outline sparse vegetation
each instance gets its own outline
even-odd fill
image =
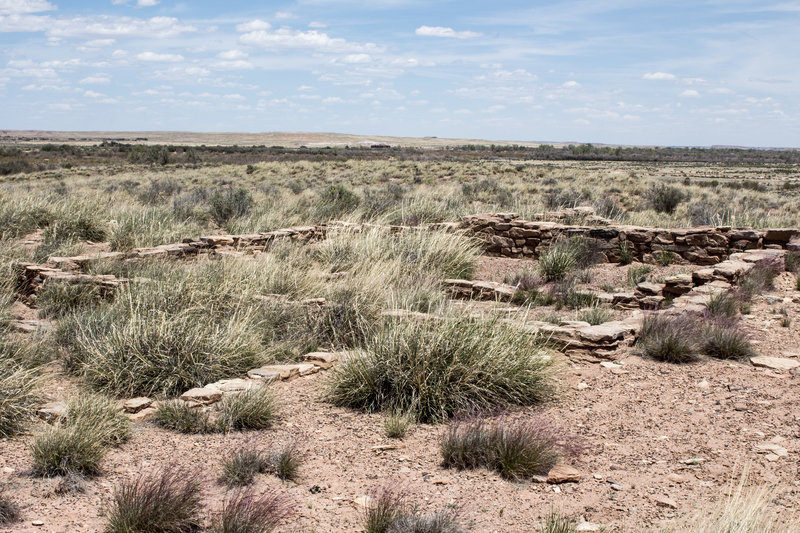
[[[552,363],[542,356],[536,339],[515,328],[497,322],[454,316],[443,316],[429,320],[398,319],[388,320],[368,336],[363,350],[333,368],[327,392],[327,400],[337,405],[372,411],[406,412],[421,421],[444,421],[458,411],[473,408],[484,409],[537,403],[550,396],[552,389],[550,381]],[[488,353],[494,354],[490,359],[484,356]]]
[[[577,520],[571,516],[552,511],[546,518],[544,524],[539,528],[539,533],[577,533]]]
[[[114,490],[110,506],[106,513],[108,532],[113,533],[178,533],[195,530],[201,525],[200,514],[201,506],[199,482],[195,476],[188,472],[175,469],[166,469],[153,473],[140,474],[137,478],[124,482]]]
[[[372,491],[367,502],[364,527],[365,533],[461,533],[462,529],[458,525],[455,512],[439,510],[429,514],[422,514],[409,505],[407,492],[398,486],[386,485],[377,488]]]
[[[238,449],[232,454],[225,458],[222,463],[222,472],[219,479],[220,482],[230,487],[248,485],[252,483],[256,475],[262,473],[266,472],[269,466],[269,459],[263,452],[253,447],[246,447]]]
[[[613,317],[610,311],[602,307],[597,306],[593,306],[581,312],[579,319],[593,325],[598,325],[609,321],[613,319]]]
[[[716,291],[710,296],[706,305],[709,313],[715,317],[735,317],[739,314],[740,303],[736,293],[729,291]]]
[[[703,327],[702,333],[702,345],[701,349],[704,354],[713,357],[723,359],[735,359],[744,360],[757,355],[746,334],[742,332],[738,324],[735,320],[729,320],[719,319]]]
[[[225,396],[219,405],[220,413],[217,421],[217,425],[221,431],[227,431],[249,429],[265,429],[271,427],[277,416],[277,408],[274,396],[269,388],[265,386],[251,388],[238,394]]]
[[[399,439],[404,438],[407,434],[413,422],[413,418],[405,413],[390,413],[384,420],[384,432],[388,438]]]
[[[18,520],[20,514],[18,506],[5,494],[4,490],[0,486],[0,525],[7,525]]]
[[[166,400],[158,403],[157,409],[153,420],[155,424],[163,428],[188,434],[209,432],[213,429],[208,414],[201,408],[190,404],[181,400]]]
[[[645,316],[636,346],[643,355],[659,360],[672,363],[687,363],[699,361],[700,353],[695,338],[697,327],[695,320],[689,316],[670,316],[656,313]]]
[[[288,499],[276,491],[272,489],[262,494],[246,490],[234,492],[225,500],[221,514],[211,529],[212,533],[271,533],[286,518],[292,514]]]
[[[683,191],[676,187],[663,184],[654,185],[647,191],[646,198],[653,210],[659,213],[664,213],[671,214],[675,211],[679,204],[685,200],[685,195]]]
[[[36,370],[26,368],[14,359],[16,351],[9,345],[1,345],[0,350],[0,439],[14,436],[24,429],[34,413],[34,408],[41,400],[41,396],[38,390],[38,386],[41,381]],[[5,341],[0,337],[0,344]]]
[[[570,239],[554,242],[551,246],[540,253],[538,259],[540,272],[546,281],[559,281],[564,279],[568,273],[577,267],[581,249],[575,240]]]
[[[99,474],[101,470],[100,463],[107,450],[104,442],[108,435],[94,433],[79,425],[57,425],[45,429],[36,436],[30,448],[33,462],[32,471],[34,475],[45,477],[65,476],[74,473],[90,476]]]
[[[627,282],[629,286],[634,287],[640,283],[645,282],[652,271],[652,267],[649,265],[642,264],[640,265],[632,265],[628,268],[627,275]]]
[[[579,447],[570,436],[561,431],[544,418],[535,419],[510,421],[506,419],[491,421],[480,419],[453,422],[444,437],[440,447],[444,467],[463,469],[485,467],[496,471],[505,479],[525,479],[535,475],[546,475],[562,456],[577,454]]]

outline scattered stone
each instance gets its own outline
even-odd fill
[[[673,500],[665,496],[659,497],[652,497],[653,500],[658,506],[665,507],[672,509],[677,509],[679,504]]]
[[[33,520],[30,524],[37,527],[41,527],[45,525],[45,522],[41,520]]]
[[[767,368],[775,370],[791,370],[800,367],[800,361],[781,357],[761,356],[750,357],[750,360],[753,366]]]
[[[139,423],[154,417],[157,411],[157,407],[148,407],[138,412],[131,414],[127,415],[129,420],[134,423]]]
[[[575,532],[580,533],[590,533],[599,532],[603,530],[603,526],[599,524],[588,522],[582,522],[577,524],[575,528]]]
[[[788,451],[783,447],[777,444],[773,443],[763,443],[755,446],[755,448],[759,453],[763,453],[767,454],[767,458],[772,461],[777,459],[788,455]],[[769,459],[769,455],[773,455],[776,459]]]
[[[67,406],[65,402],[51,402],[40,407],[37,411],[38,416],[43,419],[50,422],[58,420],[65,416],[67,411]]]
[[[694,457],[690,458],[679,461],[680,463],[688,465],[697,465],[701,464],[706,461],[705,460],[704,458],[697,457]]]
[[[330,369],[339,359],[339,354],[334,352],[313,352],[305,355],[302,359],[306,362],[311,363],[323,369]]]
[[[624,489],[624,487],[620,484],[616,483],[612,483],[611,485],[610,483],[610,488],[615,491],[623,491]]]
[[[380,451],[378,452],[385,451],[394,450],[399,448],[399,446],[394,444],[382,444],[380,445],[372,446],[370,449],[374,451]]]
[[[674,483],[684,483],[688,481],[688,478],[682,475],[676,473],[672,473],[667,476],[668,480]]]
[[[254,369],[248,371],[247,373],[250,378],[255,379],[262,381],[266,383],[270,383],[281,379],[281,374],[277,371],[266,367]]]
[[[139,397],[125,400],[123,404],[123,409],[128,413],[137,413],[142,410],[150,406],[153,402],[150,398],[144,397]]]
[[[223,395],[222,391],[216,388],[208,387],[201,388],[194,388],[183,393],[179,399],[189,402],[205,405],[211,404],[220,401]]]
[[[546,482],[552,484],[558,484],[572,482],[578,483],[581,478],[581,473],[573,467],[563,464],[558,464],[552,468],[548,474]]]
[[[698,383],[697,386],[699,388],[704,390],[708,390],[710,387],[710,385],[708,381],[704,379]]]
[[[207,386],[207,387],[219,389],[225,394],[236,394],[261,385],[259,381],[250,380],[239,378],[235,378],[236,379],[221,380]]]
[[[579,391],[589,388],[589,385],[584,382],[580,382],[576,387]]]

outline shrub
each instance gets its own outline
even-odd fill
[[[648,276],[652,270],[652,266],[643,264],[641,265],[634,265],[629,267],[627,273],[627,282],[629,286],[634,287],[640,283],[646,281]]]
[[[89,393],[82,393],[68,403],[64,424],[75,427],[94,434],[106,445],[118,445],[130,439],[131,429],[129,420],[115,408],[110,399],[101,395]]]
[[[742,291],[747,295],[751,297],[774,289],[774,280],[783,269],[780,259],[769,259],[763,259],[755,263],[753,267],[743,278],[739,284]]]
[[[739,312],[740,302],[736,294],[730,291],[719,291],[712,294],[706,304],[709,313],[715,317],[733,317],[737,316]]]
[[[618,248],[618,254],[620,258],[620,263],[624,265],[630,264],[636,259],[635,250],[634,246],[628,241],[620,241]]]
[[[670,266],[673,262],[675,258],[672,252],[664,250],[654,252],[653,256],[656,262],[661,266],[665,267]]]
[[[445,467],[457,469],[486,467],[494,470],[507,479],[524,479],[536,475],[546,475],[562,455],[575,455],[579,448],[569,441],[570,437],[560,431],[543,418],[511,421],[502,419],[492,422],[480,419],[453,422],[439,447]]]
[[[276,491],[270,489],[266,493],[259,495],[249,491],[238,491],[226,499],[220,516],[212,528],[212,533],[268,533],[274,530],[281,521],[292,514],[292,510],[287,499]]]
[[[102,293],[100,287],[94,284],[86,283],[71,284],[67,283],[47,283],[37,294],[36,303],[39,309],[39,315],[44,318],[51,318],[58,319],[70,314],[82,311],[94,306],[102,300]]]
[[[669,186],[665,184],[654,184],[647,192],[645,196],[649,204],[656,212],[672,214],[680,203],[686,199],[685,194],[678,188],[673,186]]]
[[[400,439],[406,436],[413,421],[413,418],[404,413],[390,413],[384,420],[384,432],[388,438]]]
[[[270,469],[279,479],[294,481],[297,477],[298,471],[301,463],[301,459],[297,448],[291,443],[279,447],[270,453],[269,464]]]
[[[455,513],[451,511],[445,511],[439,510],[429,514],[420,514],[412,513],[400,515],[390,526],[387,530],[387,533],[461,533],[463,530],[457,522]]]
[[[423,422],[443,421],[458,411],[471,408],[485,409],[538,403],[551,395],[552,362],[543,356],[540,340],[504,324],[464,316],[458,317],[441,316],[425,320],[403,319],[386,319],[365,341],[364,349],[347,358],[332,369],[325,399],[336,405],[372,411],[404,412]]]
[[[697,326],[694,318],[687,316],[671,316],[660,314],[649,314],[644,318],[636,345],[639,352],[646,356],[662,361],[674,363],[687,363],[699,360],[699,351],[695,338],[697,331]]]
[[[369,497],[366,512],[364,528],[366,533],[388,533],[394,522],[403,516],[406,510],[406,500],[407,496],[404,492],[397,488],[392,486],[385,486],[373,490]]]
[[[575,518],[555,512],[551,512],[547,517],[544,523],[539,530],[539,533],[577,533],[577,522]]]
[[[314,207],[316,218],[321,221],[326,221],[337,218],[354,211],[359,205],[361,201],[360,197],[354,192],[344,185],[338,184],[336,185],[331,185],[321,192],[315,202]]]
[[[784,258],[785,264],[785,268],[787,272],[800,273],[800,252],[794,252],[790,251],[786,253]]]
[[[522,270],[512,275],[506,275],[504,282],[515,287],[514,302],[521,304],[532,304],[541,300],[542,292],[542,287],[545,283],[538,274],[526,270]]]
[[[582,245],[577,239],[562,239],[554,242],[546,249],[541,252],[538,258],[539,268],[541,275],[548,281],[556,281],[564,279],[568,273],[577,267],[581,258],[582,250]]]
[[[610,321],[613,317],[610,311],[601,307],[595,306],[583,311],[579,316],[579,319],[592,325],[598,325]]]
[[[153,474],[143,474],[131,481],[124,482],[114,490],[110,507],[106,514],[107,520],[107,530],[111,533],[181,533],[193,531],[200,526],[199,512],[201,508],[200,491],[200,483],[193,473],[176,469],[165,469]]]
[[[2,353],[7,348],[3,344],[0,348],[0,438],[6,438],[11,437],[19,433],[34,414],[35,406],[41,402],[41,396],[37,390],[41,381],[36,370],[26,369],[11,359],[10,352],[6,354]],[[4,339],[0,338],[0,343],[5,343]]]
[[[95,433],[80,425],[59,425],[45,429],[41,434],[36,436],[30,448],[33,461],[32,471],[34,475],[46,477],[62,476],[75,473],[91,476],[100,473],[100,463],[106,452],[105,440],[107,435]]]
[[[209,199],[209,213],[212,218],[219,226],[223,226],[232,219],[246,215],[250,211],[253,201],[252,195],[245,188],[238,188],[234,189],[227,189],[215,192]]]
[[[722,359],[735,359],[744,360],[757,355],[745,333],[738,329],[738,322],[731,320],[718,320],[706,326],[702,332],[702,348],[703,353],[709,356]]]
[[[235,395],[229,395],[223,398],[219,405],[221,412],[217,421],[218,428],[222,431],[228,431],[246,429],[264,429],[272,426],[277,416],[277,408],[274,396],[269,388],[264,385],[247,390]]]
[[[0,525],[6,525],[16,521],[19,519],[19,509],[16,504],[7,497],[3,492],[2,488],[0,488]]]
[[[265,456],[263,452],[255,448],[241,448],[223,460],[222,465],[222,472],[219,479],[220,482],[230,487],[248,485],[252,483],[256,475],[262,473],[266,472],[269,467],[269,458]]]
[[[212,427],[207,413],[200,408],[191,406],[190,404],[181,400],[169,400],[159,402],[153,420],[155,424],[163,428],[180,432],[185,434],[204,433],[210,431]]]

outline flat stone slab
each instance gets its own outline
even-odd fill
[[[189,402],[204,404],[210,404],[221,400],[223,395],[222,391],[216,388],[208,387],[201,388],[193,388],[183,393],[179,399]]]
[[[290,380],[299,376],[303,376],[315,373],[319,371],[320,367],[311,363],[300,363],[298,364],[276,365],[267,365],[255,370],[260,373],[271,372],[277,373],[281,380]],[[247,374],[251,377],[255,377],[251,373],[255,371],[250,370]]]
[[[266,367],[263,367],[250,370],[247,373],[249,378],[256,379],[268,383],[282,379],[281,378],[281,373],[273,369]]]
[[[558,464],[552,468],[548,474],[546,481],[551,484],[558,484],[571,482],[576,483],[581,480],[581,473],[573,467],[563,464]]]
[[[753,366],[768,368],[776,370],[791,370],[800,367],[800,363],[796,360],[781,357],[759,356],[749,358]]]
[[[137,413],[148,407],[153,403],[152,399],[145,397],[138,397],[124,401],[122,406],[124,410],[128,413]]]
[[[339,354],[334,352],[313,352],[306,354],[303,358],[304,361],[312,364],[324,369],[330,369],[339,359]]]
[[[627,330],[625,328],[617,326],[611,326],[604,324],[597,325],[578,329],[578,337],[582,340],[594,343],[611,343],[623,339]]]
[[[223,392],[223,394],[234,394],[248,390],[261,385],[261,382],[239,378],[220,380],[205,387],[217,389]]]

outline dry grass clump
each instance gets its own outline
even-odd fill
[[[199,515],[201,509],[200,484],[196,476],[189,472],[176,469],[166,469],[150,474],[143,474],[132,480],[123,483],[115,489],[110,506],[106,513],[107,529],[110,533],[183,533],[196,530],[202,524]]]
[[[708,312],[714,317],[726,317],[730,318],[738,316],[741,304],[742,296],[740,292],[728,291],[719,291],[712,294],[706,304]]]
[[[564,279],[568,273],[575,269],[578,265],[581,249],[574,239],[563,239],[555,242],[539,254],[538,260],[539,270],[543,278],[548,281],[559,281]]]
[[[167,400],[158,402],[157,410],[154,414],[153,422],[160,427],[186,434],[206,433],[213,430],[213,426],[208,415],[203,409],[181,400],[175,399],[173,400]]]
[[[729,359],[746,360],[757,355],[747,335],[738,327],[738,323],[734,320],[721,318],[708,322],[703,328],[701,333],[700,348],[703,353],[708,356],[721,359]]]
[[[4,494],[3,488],[0,486],[0,525],[5,525],[10,524],[18,520],[20,515],[18,506]]]
[[[573,517],[568,515],[564,515],[554,511],[549,513],[544,522],[539,529],[539,533],[577,533],[577,520]]]
[[[5,340],[0,337],[0,438],[9,438],[21,432],[34,414],[35,406],[41,402],[42,398],[38,390],[41,380],[37,370],[27,368],[16,360],[15,351],[5,344]]]
[[[633,287],[647,280],[648,275],[653,271],[653,266],[642,264],[640,265],[633,265],[628,268],[627,275],[627,282],[628,286]]]
[[[254,447],[245,447],[238,449],[223,460],[221,473],[219,478],[219,482],[230,487],[250,485],[257,474],[270,473],[283,480],[295,480],[302,462],[298,450],[292,442],[277,446],[268,452],[264,452]]]
[[[695,335],[697,328],[696,320],[688,316],[670,316],[662,314],[649,314],[644,318],[636,345],[638,350],[645,356],[662,361],[673,363],[689,363],[699,361],[701,355],[696,342]]]
[[[505,479],[525,479],[537,475],[546,475],[562,456],[575,456],[581,450],[573,437],[560,430],[544,418],[510,421],[502,418],[497,420],[472,419],[453,422],[448,429],[440,445],[443,466],[451,468],[470,469],[485,467],[496,471]]]
[[[784,269],[784,265],[782,260],[778,258],[767,258],[756,262],[754,266],[743,278],[739,283],[740,289],[747,295],[751,297],[774,289],[774,280]]]
[[[586,322],[592,325],[597,325],[613,320],[613,315],[609,310],[605,308],[597,306],[592,306],[580,313],[579,320]]]
[[[277,407],[275,397],[270,389],[265,386],[258,386],[233,395],[226,395],[219,405],[220,414],[217,419],[216,424],[220,431],[227,431],[250,429],[265,429],[271,427],[277,417]]]
[[[405,413],[390,413],[384,420],[383,426],[385,435],[389,438],[398,439],[404,438],[407,434],[414,421],[412,417]]]
[[[540,340],[505,324],[462,316],[441,315],[425,319],[387,319],[367,336],[363,349],[341,362],[331,371],[325,398],[333,404],[372,412],[377,411],[404,412],[423,422],[439,422],[450,418],[454,413],[468,409],[489,409],[506,406],[536,404],[552,395],[552,362],[543,356]]]
[[[265,493],[258,495],[251,491],[237,491],[225,500],[221,514],[211,528],[212,533],[270,533],[286,518],[292,514],[292,509],[287,498],[271,488]]]
[[[375,488],[369,496],[364,519],[364,533],[459,533],[463,531],[457,522],[457,517],[455,511],[437,511],[431,514],[421,514],[410,506],[408,500],[408,494],[403,490],[395,486],[389,485]]]
[[[68,403],[65,417],[62,423],[66,425],[81,428],[98,436],[105,444],[114,446],[124,443],[131,437],[131,426],[127,417],[117,410],[111,399],[102,395],[86,392],[82,392]]]

